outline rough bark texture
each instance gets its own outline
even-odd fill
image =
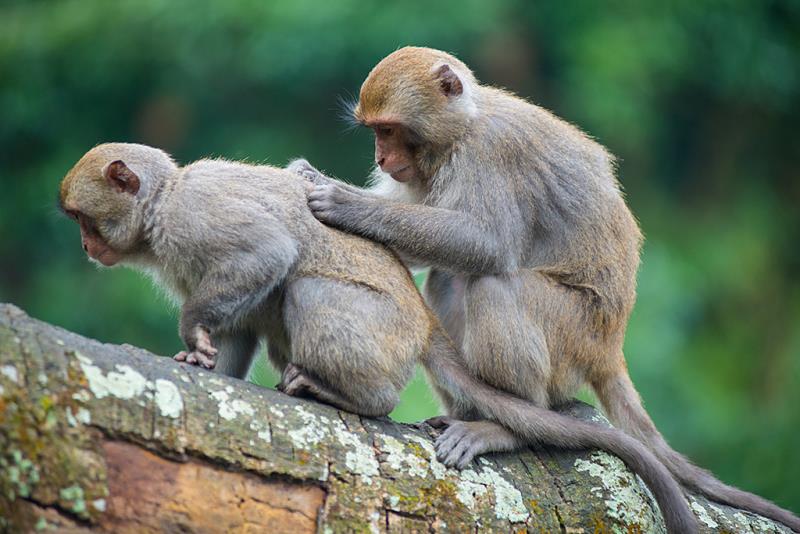
[[[545,450],[486,456],[464,471],[448,470],[434,458],[431,436],[425,430],[384,420],[368,419],[157,357],[135,347],[103,344],[29,318],[19,308],[0,304],[0,530],[14,532],[262,532],[443,531],[613,532],[663,532],[663,523],[647,488],[616,458],[597,451],[580,452]],[[784,528],[760,517],[692,497],[691,502],[704,532],[789,532]],[[568,407],[576,416],[598,420],[599,414],[584,404]]]

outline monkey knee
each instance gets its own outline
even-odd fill
[[[362,397],[358,402],[360,414],[370,417],[379,417],[388,416],[398,403],[400,399],[396,390],[392,387],[367,396]]]

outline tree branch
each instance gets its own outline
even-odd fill
[[[0,306],[0,531],[27,532],[42,529],[76,532],[222,532],[469,531],[480,530],[550,532],[663,532],[661,516],[644,485],[616,458],[597,451],[576,452],[545,449],[517,454],[488,455],[463,472],[447,469],[434,458],[430,429],[358,416],[160,358],[131,346],[106,345],[32,319],[12,305]],[[690,497],[704,532],[789,532],[785,528],[760,517]],[[601,416],[587,405],[577,403],[566,408],[576,416],[598,420]]]

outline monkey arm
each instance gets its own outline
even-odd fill
[[[510,243],[511,239],[500,230],[483,223],[470,214],[454,210],[385,200],[373,197],[354,194],[336,184],[317,185],[308,195],[309,206],[316,217],[323,222],[384,244],[423,263],[430,264],[447,270],[472,274],[494,274],[516,270],[517,262],[510,251],[518,250]]]
[[[180,324],[180,335],[191,351],[196,349],[198,341],[198,328],[210,334],[234,330],[244,321],[252,310],[262,304],[273,289],[282,282],[298,255],[298,245],[282,225],[267,225],[271,227],[258,234],[257,243],[251,242],[230,246],[224,261],[213,262],[182,306]]]

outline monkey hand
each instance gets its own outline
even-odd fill
[[[359,209],[352,209],[363,198],[334,183],[326,183],[314,186],[307,196],[308,205],[314,216],[322,222],[335,226],[341,226],[358,219]]]
[[[467,467],[474,458],[481,454],[502,448],[493,443],[493,437],[497,430],[497,425],[489,421],[461,421],[444,416],[430,419],[426,422],[435,428],[444,428],[443,433],[436,439],[435,448],[438,460],[448,467],[454,467],[461,469]]]
[[[314,185],[320,185],[329,183],[333,180],[323,174],[306,160],[301,158],[291,161],[286,167],[286,169],[293,173],[305,178]]]
[[[210,337],[210,333],[203,327],[198,325],[191,330],[190,339],[186,340],[187,347],[191,350],[178,352],[173,358],[174,360],[188,363],[188,364],[201,366],[207,369],[212,369],[216,366],[215,357],[219,351],[213,345]]]

